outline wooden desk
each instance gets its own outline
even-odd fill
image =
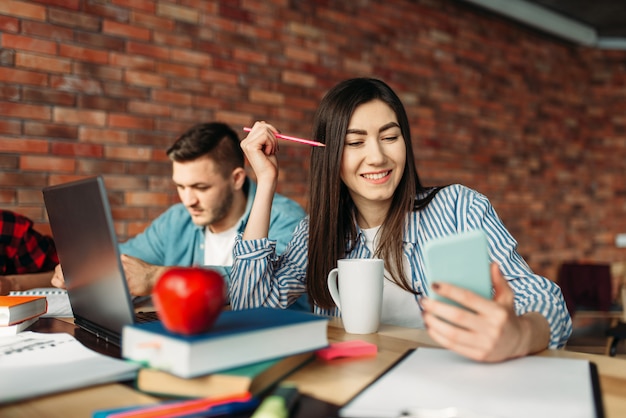
[[[436,346],[425,331],[384,325],[378,333],[367,335],[351,335],[344,332],[339,320],[335,319],[330,323],[328,336],[331,342],[359,339],[377,344],[379,351],[377,356],[328,362],[316,360],[288,377],[287,381],[296,382],[302,392],[315,398],[338,405],[342,405],[364,388],[393,364],[409,349],[421,346]],[[8,405],[0,408],[0,416],[13,418],[52,417],[90,417],[94,410],[138,404],[145,404],[155,402],[156,398],[142,394],[123,384],[108,384],[39,398]],[[539,354],[545,356],[586,359],[596,363],[600,376],[606,418],[626,417],[626,361],[605,356],[550,350]],[[41,322],[45,332],[58,332],[75,329],[74,325],[55,320]],[[114,346],[102,345],[98,346],[98,340],[82,335],[75,335],[80,339],[87,338],[86,344],[99,351],[115,354]]]

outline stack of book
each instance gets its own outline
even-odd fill
[[[122,357],[139,362],[146,367],[139,371],[135,386],[140,390],[162,396],[189,397],[208,397],[236,395],[248,392],[255,396],[262,394],[289,374],[312,359],[315,351],[328,346],[327,330],[328,318],[304,312],[267,308],[256,308],[239,311],[223,311],[209,332],[191,336],[180,335],[169,332],[160,321],[141,323],[125,326],[122,335]]]
[[[14,335],[28,328],[39,319],[39,317],[47,312],[47,300],[45,296],[0,296],[0,336],[5,336]]]

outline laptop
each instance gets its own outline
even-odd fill
[[[128,289],[120,257],[117,239],[104,182],[101,175],[80,180],[43,188],[43,197],[60,262],[62,267],[68,295],[75,319],[75,325],[119,346],[124,325],[146,320],[146,318],[138,318],[135,313],[132,298]],[[147,312],[149,320],[155,320],[156,316],[154,312]]]

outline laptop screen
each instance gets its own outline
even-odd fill
[[[76,324],[100,336],[118,343],[123,326],[134,322],[134,311],[120,259],[118,245],[103,179],[99,176],[47,187],[43,189],[44,200],[52,232],[55,242]]]

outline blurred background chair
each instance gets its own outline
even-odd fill
[[[611,272],[617,286],[621,301],[621,315],[610,328],[606,331],[606,335],[609,339],[607,351],[607,354],[611,356],[615,356],[617,352],[617,348],[620,341],[626,339],[626,262],[616,262],[611,265]]]
[[[618,265],[580,261],[563,263],[558,271],[557,282],[561,288],[566,304],[574,325],[574,332],[568,343],[568,347],[578,347],[571,349],[584,351],[591,348],[586,346],[594,335],[604,340],[604,349],[599,348],[598,353],[610,354],[614,355],[620,338],[626,338],[626,325],[622,325],[623,310],[621,300],[621,292],[623,280]],[[620,335],[623,330],[623,337],[614,338],[613,335]]]

